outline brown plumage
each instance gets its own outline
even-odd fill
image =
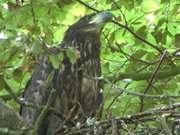
[[[61,114],[66,120],[74,120],[78,121],[91,116],[96,113],[102,101],[103,97],[102,93],[99,91],[102,87],[101,81],[96,78],[101,77],[100,53],[100,49],[101,45],[100,40],[100,34],[103,27],[105,23],[111,21],[113,15],[105,11],[100,13],[88,15],[82,18],[70,27],[65,34],[62,44],[61,48],[67,48],[72,47],[79,53],[79,57],[77,59],[75,63],[72,63],[66,54],[66,52],[64,52],[63,68],[56,70],[52,67],[46,56],[43,57],[38,67],[32,77],[27,86],[24,94],[24,98],[26,101],[41,105],[46,103],[48,96],[48,86],[44,83],[39,82],[45,82],[52,71],[55,71],[53,82],[53,87],[57,90],[57,95],[53,107],[55,108],[56,112]],[[57,116],[51,113],[46,121],[47,131],[40,129],[44,131],[38,134],[45,135],[50,135],[59,127],[63,120]],[[22,116],[31,120],[32,123],[34,123],[39,113],[35,110],[29,108],[23,107],[21,113]]]

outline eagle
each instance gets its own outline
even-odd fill
[[[106,23],[112,21],[112,13],[105,11],[102,12],[89,14],[81,18],[74,24],[70,26],[66,32],[60,47],[65,50],[68,48],[72,48],[78,53],[78,57],[76,59],[73,63],[65,51],[62,52],[64,57],[60,64],[64,66],[58,69],[55,69],[49,59],[48,55],[44,54],[41,59],[31,78],[27,84],[26,88],[25,88],[23,97],[25,101],[31,103],[35,105],[45,105],[47,102],[49,94],[49,89],[52,89],[46,84],[48,76],[53,72],[52,86],[57,92],[55,100],[52,106],[55,109],[56,113],[61,114],[62,117],[59,117],[51,112],[47,117],[44,123],[45,123],[39,131],[39,135],[52,135],[55,130],[65,121],[61,118],[65,118],[65,120],[72,120],[76,121],[84,119],[89,117],[93,117],[98,111],[103,99],[103,94],[101,90],[103,86],[102,80],[98,79],[101,75],[101,67],[100,58],[101,44],[100,39],[101,33],[103,28]],[[40,112],[39,110],[30,107],[22,106],[20,112],[21,116],[28,120],[33,124],[35,123]]]

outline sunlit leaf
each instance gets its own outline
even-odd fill
[[[178,47],[180,47],[180,34],[176,34],[175,37],[175,45]]]
[[[66,53],[72,64],[74,64],[79,56],[80,56],[80,52],[77,50],[73,48],[68,48],[66,51]]]

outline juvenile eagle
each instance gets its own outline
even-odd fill
[[[61,64],[65,65],[60,69],[55,71],[53,82],[53,86],[57,93],[56,99],[53,105],[57,113],[59,113],[64,117],[68,117],[73,110],[77,110],[78,111],[74,114],[74,118],[71,116],[71,119],[82,117],[88,117],[95,113],[100,105],[103,97],[100,91],[101,86],[101,82],[97,78],[101,76],[100,53],[100,49],[101,45],[100,40],[100,36],[103,26],[108,22],[112,21],[112,14],[108,12],[101,12],[87,15],[83,17],[69,28],[65,34],[61,47],[64,48],[72,47],[76,49],[79,55],[75,63],[71,63],[71,62],[65,52],[64,55],[64,59]],[[38,105],[42,105],[46,104],[48,96],[47,86],[40,82],[45,82],[52,71],[55,70],[49,61],[47,56],[43,56],[42,60],[40,61],[39,66],[35,71],[26,88],[24,94],[24,99],[28,102]],[[46,126],[48,126],[47,131],[44,130],[40,135],[52,134],[53,130],[57,129],[61,121],[59,117],[51,113],[48,117],[48,121]],[[22,107],[21,111],[21,115],[25,118],[29,119],[33,124],[37,119],[39,113],[37,110],[25,107]]]

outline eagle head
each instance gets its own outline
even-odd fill
[[[82,18],[74,25],[76,29],[82,30],[80,31],[83,32],[94,32],[92,33],[96,32],[96,33],[100,32],[100,31],[106,23],[111,21],[112,19],[112,14],[109,12],[102,12],[98,13],[95,13],[87,15]]]
[[[65,35],[65,39],[64,37],[65,41],[66,39],[71,40],[71,35],[80,36],[89,36],[89,33],[92,37],[92,35],[96,36],[101,34],[100,33],[104,25],[108,22],[112,21],[113,16],[110,12],[104,11],[103,12],[95,13],[90,14],[85,16],[81,18],[74,24],[68,29]]]

